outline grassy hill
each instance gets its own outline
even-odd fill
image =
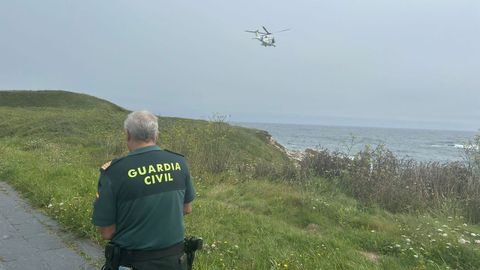
[[[47,90],[43,91],[0,91],[0,106],[11,107],[43,108],[48,107],[53,108],[86,109],[93,109],[93,108],[110,110],[115,111],[126,111],[126,110],[110,102],[89,95],[58,90]]]
[[[206,245],[195,264],[198,269],[480,269],[480,259],[480,227],[465,223],[463,216],[437,217],[423,215],[392,214],[377,207],[366,207],[339,191],[333,183],[321,178],[301,178],[293,163],[280,148],[271,143],[266,132],[233,126],[219,119],[208,121],[160,117],[159,122],[161,133],[159,143],[161,147],[185,154],[190,163],[197,192],[193,214],[186,217],[187,233],[204,237]],[[99,168],[104,162],[127,152],[122,131],[123,121],[128,112],[115,104],[91,96],[63,91],[0,91],[0,179],[9,182],[35,205],[77,234],[101,242],[90,222],[92,202],[95,194]]]

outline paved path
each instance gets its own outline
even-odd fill
[[[0,181],[0,270],[58,270],[73,269],[88,270],[99,269],[98,265],[102,259],[102,252],[100,248],[86,240],[77,239],[70,234],[63,231],[59,225],[38,211],[32,209],[18,195],[11,187],[4,182]],[[79,256],[80,252],[83,256]]]

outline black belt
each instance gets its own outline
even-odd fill
[[[128,265],[134,262],[153,260],[180,254],[184,252],[184,242],[182,241],[169,247],[164,248],[157,250],[126,250],[122,249],[121,252],[121,260],[120,258],[121,265]]]

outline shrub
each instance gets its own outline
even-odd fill
[[[302,176],[314,175],[336,180],[341,189],[366,204],[378,204],[392,212],[406,212],[432,210],[442,211],[452,215],[464,216],[472,222],[480,223],[480,169],[480,152],[478,147],[480,140],[478,135],[473,143],[467,150],[467,162],[451,162],[447,163],[431,162],[418,162],[411,159],[399,159],[390,151],[382,145],[375,148],[368,146],[351,158],[345,154],[337,152],[331,152],[324,149],[316,151],[312,150],[307,150],[305,155],[299,163]]]

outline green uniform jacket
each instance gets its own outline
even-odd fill
[[[114,160],[110,163],[105,164],[100,170],[97,197],[94,203],[92,223],[97,226],[104,227],[116,224],[116,231],[111,242],[119,245],[123,248],[131,250],[154,250],[168,247],[184,240],[183,205],[192,201],[195,197],[195,193],[191,178],[186,161],[182,155],[162,150],[157,146],[148,146],[134,151],[122,158]]]

